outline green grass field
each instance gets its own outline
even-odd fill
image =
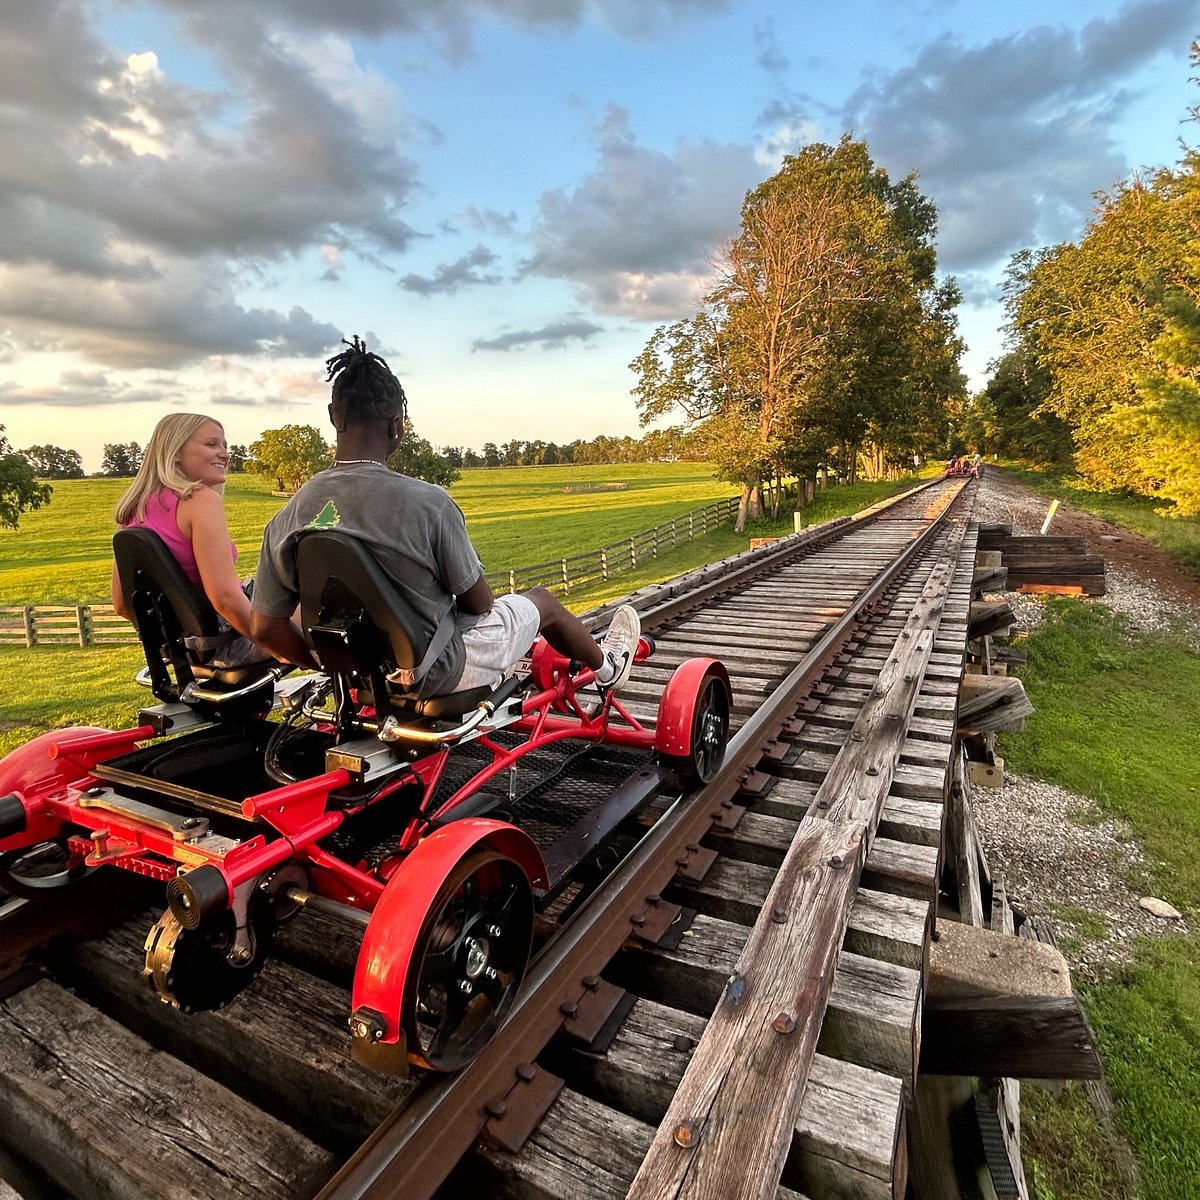
[[[472,538],[488,571],[527,565],[597,547],[736,493],[736,489],[715,479],[709,465],[690,464],[631,464],[466,471],[450,492],[466,514]],[[46,508],[22,515],[19,530],[0,529],[0,604],[68,604],[107,601],[111,563],[112,512],[128,480],[87,479],[55,482],[53,499]],[[263,527],[285,500],[270,493],[271,480],[259,476],[233,475],[226,488],[226,509],[232,538],[239,549],[239,573],[249,576],[256,565]],[[620,489],[600,490],[600,484],[621,484]]]
[[[468,471],[452,493],[465,511],[474,542],[488,565],[524,565],[599,546],[731,494],[702,464],[636,465]],[[0,754],[47,729],[80,724],[123,726],[150,697],[132,681],[142,661],[137,646],[90,649],[45,646],[32,649],[0,646],[0,668],[7,685],[0,695]],[[106,598],[110,564],[111,512],[126,480],[82,480],[59,484],[49,508],[23,516],[19,531],[0,531],[0,603],[50,603]],[[566,602],[578,612],[699,566],[747,550],[749,536],[775,536],[793,532],[792,513],[786,512],[778,522],[763,521],[739,535],[728,524],[605,582],[572,591]],[[233,538],[246,549],[238,560],[244,574],[256,560],[262,526],[282,503],[257,476],[233,477],[226,493]],[[809,524],[858,511],[914,483],[908,480],[830,488],[804,510]],[[616,482],[627,485],[619,490],[565,490]]]

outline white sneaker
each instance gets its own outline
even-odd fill
[[[622,605],[615,612],[609,627],[600,645],[612,673],[609,678],[596,681],[603,695],[618,691],[629,678],[640,636],[640,619],[636,610],[631,605]]]

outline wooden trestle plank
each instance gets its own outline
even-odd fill
[[[892,1200],[903,1195],[907,1172],[905,1138],[905,1103],[901,1081],[879,1072],[820,1054],[815,1055],[784,1175],[800,1173],[808,1190],[818,1197],[852,1197],[856,1200]]]
[[[653,1132],[653,1127],[569,1089],[564,1088],[519,1152],[515,1153],[483,1147],[452,1175],[445,1190],[450,1194],[503,1196],[507,1200],[573,1200],[578,1197],[588,1200],[622,1200]],[[801,1194],[779,1185],[770,1194],[774,1200],[806,1200]]]
[[[70,979],[90,1001],[152,1043],[168,1047],[194,1067],[323,1144],[342,1153],[350,1153],[390,1111],[416,1089],[417,1079],[383,1075],[355,1064],[350,1057],[347,1021],[350,1005],[349,992],[282,961],[272,960],[252,984],[221,1011],[185,1015],[162,1003],[139,976],[146,922],[131,922],[73,948]],[[296,922],[304,923],[311,914],[302,913]]]
[[[839,956],[817,1045],[822,1052],[838,1058],[847,1059],[901,1079],[911,1096],[919,1049],[923,984],[919,970],[843,951]]]
[[[931,908],[928,902],[860,887],[855,899],[845,937],[845,946],[852,951],[915,968],[923,967]],[[716,860],[700,883],[673,886],[670,893],[671,900],[696,909],[698,913],[727,922],[748,926],[756,920],[769,891],[775,872],[767,866],[739,860],[727,854]]]
[[[783,1181],[818,1196],[846,1194],[845,1178],[855,1181],[855,1196],[891,1198],[890,1184],[897,1155],[897,1137],[903,1126],[903,1092],[899,1081],[868,1069],[817,1054],[810,1085],[803,1100]],[[552,1062],[573,1079],[585,1081],[585,1092],[603,1103],[617,1105],[641,1121],[656,1124],[661,1120],[705,1025],[704,1019],[639,998],[611,1044],[602,1054],[567,1048]]]
[[[8,1138],[69,1193],[92,1200],[286,1200],[313,1194],[334,1169],[333,1157],[294,1131],[168,1055],[155,1049],[51,981],[42,981],[0,1003],[0,1094]]]
[[[768,1197],[777,1186],[810,1072],[819,1037],[837,1040],[839,1029],[828,1003],[841,978],[845,1033],[852,1028],[861,1051],[864,1036],[853,1020],[856,1011],[852,973],[892,975],[883,993],[896,998],[895,1020],[909,1012],[907,1052],[903,1063],[878,1052],[879,1065],[911,1083],[914,1074],[922,981],[919,971],[839,952],[863,863],[899,763],[902,744],[954,574],[965,525],[959,524],[951,531],[947,555],[936,562],[845,747],[830,770],[803,820],[712,1018],[630,1190],[630,1199],[673,1197]],[[908,766],[907,771],[937,775],[940,796],[945,772]],[[867,1021],[880,1019],[877,1002]],[[866,1046],[868,1058],[877,1054],[875,1045]]]

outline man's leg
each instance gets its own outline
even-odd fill
[[[576,660],[595,670],[603,664],[603,654],[598,644],[576,616],[570,613],[553,594],[543,587],[535,587],[523,593],[538,609],[541,619],[540,631],[551,647],[570,659]]]
[[[604,690],[619,688],[628,679],[640,634],[640,624],[636,611],[628,604],[618,608],[603,641],[598,644],[580,621],[563,606],[547,589],[538,587],[522,593],[537,606],[542,621],[541,632],[551,647],[570,659],[577,660],[596,671],[596,683]]]

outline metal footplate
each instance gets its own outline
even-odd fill
[[[236,840],[211,833],[209,819],[196,815],[181,815],[120,794],[109,788],[92,788],[78,799],[78,808],[108,812],[134,822],[142,826],[169,833],[174,842],[195,847],[214,854],[223,855],[239,844]]]

